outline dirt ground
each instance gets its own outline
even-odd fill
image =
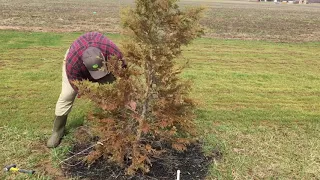
[[[260,2],[250,2],[245,0],[233,1],[227,0],[223,1],[197,0],[180,0],[180,6],[197,6],[201,5],[207,7],[202,23],[206,30],[205,36],[209,37],[231,39],[249,39],[279,41],[320,41],[320,4],[310,4],[306,5],[290,4],[280,4]],[[0,29],[8,29],[34,31],[48,31],[52,32],[97,31],[108,33],[118,33],[121,31],[120,26],[120,9],[129,6],[133,6],[133,0],[57,0],[53,1],[47,0],[0,0]]]
[[[182,179],[199,180],[205,179],[208,174],[209,168],[213,161],[220,160],[222,159],[222,153],[216,149],[211,153],[204,154],[201,143],[197,142],[188,146],[187,150],[183,152],[178,152],[169,148],[159,157],[155,158],[151,158],[152,165],[150,168],[150,172],[146,174],[139,173],[138,171],[136,175],[130,176],[125,174],[125,167],[121,167],[102,158],[99,159],[90,165],[84,162],[84,159],[88,153],[94,150],[92,145],[96,143],[100,139],[96,136],[93,136],[87,126],[80,126],[75,132],[75,136],[78,138],[73,142],[74,146],[64,162],[61,163],[61,167],[66,177],[71,178],[75,177],[79,179],[94,180],[104,180],[108,179],[113,180],[146,180],[175,179],[177,175],[177,170],[181,171],[180,175]]]
[[[196,142],[188,146],[187,150],[183,152],[178,152],[175,150],[168,148],[166,150],[160,157],[155,158],[151,158],[152,165],[149,173],[145,174],[137,172],[135,175],[131,176],[125,174],[125,167],[121,167],[102,158],[98,159],[92,164],[85,163],[84,159],[93,149],[93,145],[100,140],[97,136],[93,136],[87,126],[80,126],[75,132],[76,139],[75,139],[73,148],[61,165],[61,169],[62,169],[66,178],[74,178],[90,180],[104,180],[108,179],[113,180],[146,180],[175,179],[177,175],[177,170],[181,171],[180,177],[183,179],[201,180],[206,178],[208,174],[210,166],[214,161],[222,160],[222,154],[220,151],[216,150],[210,153],[205,154],[202,149],[202,146],[200,142]]]
[[[113,180],[156,180],[175,179],[177,175],[177,170],[181,170],[180,176],[182,179],[199,180],[205,179],[208,174],[209,167],[212,162],[213,158],[220,159],[222,155],[218,151],[213,153],[212,156],[205,156],[203,152],[200,144],[195,144],[188,147],[187,151],[183,152],[184,153],[173,151],[175,150],[167,151],[163,156],[163,158],[153,159],[152,166],[149,173],[145,174],[138,173],[133,176],[126,175],[124,168],[122,168],[101,158],[97,160],[94,164],[88,165],[82,161],[82,157],[84,157],[85,153],[79,156],[68,161],[61,166],[66,176],[70,178],[75,177],[80,179],[95,180],[104,180],[108,179]],[[82,145],[76,144],[73,149],[73,153],[69,155],[71,155],[81,151],[87,147],[91,147],[88,143],[86,146]]]

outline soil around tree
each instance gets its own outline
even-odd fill
[[[83,143],[76,142],[67,158],[72,156],[88,148],[88,150],[64,162],[61,167],[66,177],[90,180],[149,180],[176,179],[177,175],[177,170],[181,170],[180,177],[183,180],[200,180],[205,179],[208,174],[208,171],[213,159],[221,159],[222,154],[218,151],[212,152],[210,156],[206,156],[203,152],[201,143],[196,143],[189,145],[186,151],[181,152],[171,149],[164,153],[161,158],[156,159],[152,159],[152,166],[149,173],[145,174],[139,173],[133,176],[126,175],[124,169],[113,163],[101,158],[89,165],[83,161],[84,157],[94,149],[88,147],[97,142],[97,138],[93,138],[89,144],[89,142]]]

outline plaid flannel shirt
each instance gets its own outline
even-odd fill
[[[116,56],[121,61],[123,57],[122,54],[116,45],[110,40],[102,34],[98,32],[89,32],[81,36],[76,40],[73,42],[69,49],[69,53],[67,54],[66,61],[66,73],[69,81],[74,90],[77,91],[77,87],[72,83],[72,81],[77,80],[81,81],[82,80],[88,80],[93,82],[97,82],[96,80],[92,78],[89,72],[86,68],[81,57],[84,51],[89,47],[96,47],[100,49],[107,60],[112,56]]]

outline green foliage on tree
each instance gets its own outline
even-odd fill
[[[122,14],[122,22],[126,37],[121,49],[128,64],[127,69],[122,69],[115,59],[108,62],[108,67],[117,79],[113,84],[100,85],[87,82],[78,82],[79,93],[97,103],[104,110],[88,118],[96,122],[94,128],[103,140],[103,145],[99,145],[87,158],[90,163],[102,156],[106,159],[117,163],[126,168],[128,174],[133,174],[137,171],[148,172],[151,165],[151,157],[158,157],[169,147],[181,151],[185,150],[187,145],[191,142],[196,133],[193,121],[194,117],[193,111],[195,103],[187,97],[191,87],[189,82],[182,80],[179,76],[183,67],[177,67],[176,59],[181,53],[181,47],[188,44],[204,32],[199,22],[203,8],[188,8],[181,10],[177,4],[177,0],[135,0],[135,7],[124,10]]]

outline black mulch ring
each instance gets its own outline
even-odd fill
[[[183,180],[198,180],[205,179],[210,165],[213,159],[221,159],[221,152],[214,152],[211,157],[205,156],[202,151],[201,144],[191,144],[185,152],[178,152],[174,150],[171,150],[164,154],[163,158],[159,159],[154,159],[152,166],[149,173],[144,175],[138,172],[135,176],[129,176],[124,174],[124,169],[114,164],[112,164],[102,159],[98,159],[95,163],[90,165],[83,163],[79,157],[71,159],[62,165],[62,169],[67,177],[76,177],[80,179],[93,180],[135,180],[176,179],[177,174],[177,170],[181,170],[180,178]],[[73,149],[73,152],[77,153],[85,149],[89,145],[85,146],[80,144],[76,144]]]
[[[166,151],[160,159],[152,159],[152,166],[149,173],[145,174],[140,173],[136,173],[136,175],[132,176],[125,175],[125,170],[118,166],[103,159],[99,159],[89,166],[89,165],[83,162],[83,158],[92,150],[92,143],[97,142],[99,138],[85,135],[88,131],[84,128],[80,128],[77,133],[78,140],[73,147],[71,153],[67,157],[73,157],[62,163],[61,167],[67,177],[73,177],[78,179],[95,180],[151,180],[176,179],[177,175],[177,170],[181,170],[180,177],[181,180],[199,180],[204,179],[207,175],[210,165],[214,159],[217,160],[221,159],[222,155],[220,151],[213,151],[210,156],[205,156],[202,150],[201,143],[196,143],[189,146],[185,152],[178,152],[172,149]],[[75,154],[84,150],[89,149],[80,154],[73,156]]]

